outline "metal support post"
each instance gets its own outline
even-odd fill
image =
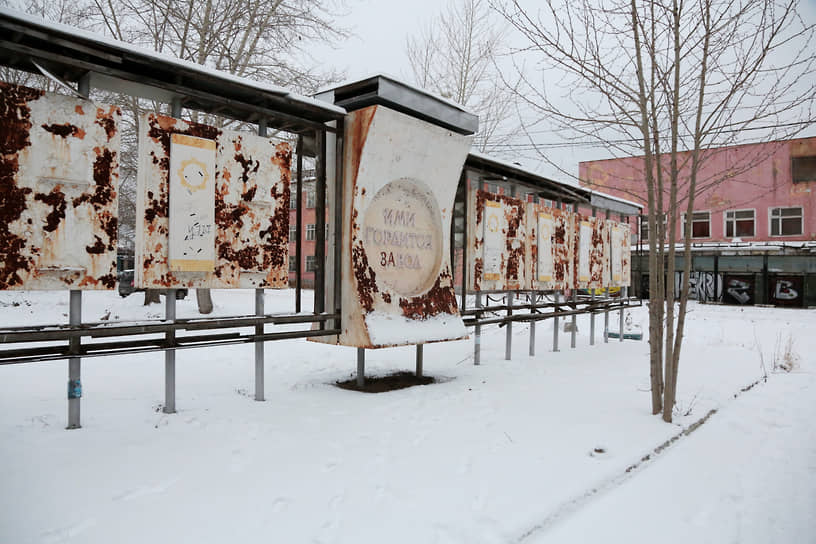
[[[553,352],[558,352],[559,330],[559,319],[557,315],[554,317],[553,338]],[[557,304],[560,300],[560,293],[555,290],[554,295],[556,306],[554,306],[554,312],[559,312],[560,310]]]
[[[505,360],[511,360],[512,342],[512,321],[508,321],[506,325],[506,341]],[[512,309],[514,296],[512,292],[508,292],[506,295],[507,299],[507,313],[508,317],[512,316],[513,308]]]
[[[595,315],[593,306],[595,298],[595,292],[594,288],[591,292],[590,301],[590,345],[595,345]]]
[[[534,319],[530,321],[529,348],[529,356],[535,356],[535,331],[536,322]],[[536,311],[537,293],[534,291],[532,294],[532,300],[530,310],[533,317],[535,316]]]
[[[577,314],[573,313],[571,317],[571,333],[570,348],[576,348],[577,328]],[[573,311],[577,310],[577,290],[573,289],[572,293]]]
[[[264,401],[264,342],[261,340],[256,340],[254,344],[255,366],[255,401]],[[255,315],[259,317],[264,316],[264,288],[255,289]],[[265,119],[260,119],[258,126],[258,134],[262,137],[266,137],[267,129],[267,124]],[[255,328],[255,335],[263,335],[264,331],[264,324],[258,324]]]
[[[356,383],[358,387],[362,388],[365,384],[365,348],[357,348],[357,370]]]
[[[256,340],[254,345],[255,349],[255,401],[264,401],[264,344],[263,340]],[[265,312],[264,309],[264,297],[265,291],[263,288],[255,289],[255,315],[259,317],[263,317]],[[255,335],[263,335],[264,331],[264,324],[258,324],[255,328]]]
[[[81,428],[81,423],[80,419],[81,411],[81,396],[82,392],[81,381],[81,357],[72,355],[69,359],[68,404],[68,422],[67,429],[77,429]],[[72,326],[77,326],[81,324],[82,295],[82,290],[71,290],[69,297],[69,324]],[[75,354],[79,352],[81,338],[78,336],[69,338],[69,351]]]
[[[422,377],[423,373],[423,344],[416,344],[416,377]]]
[[[171,347],[175,342],[175,330],[168,330],[165,335],[166,343],[168,347],[165,350],[165,402],[162,411],[167,414],[171,414],[176,412],[175,403],[175,384],[176,380],[175,369],[175,349]],[[172,324],[176,319],[176,289],[166,289],[165,319]]]
[[[608,343],[609,317],[610,290],[609,288],[606,288],[605,291],[606,304],[604,310],[604,343]]]
[[[626,295],[628,288],[626,287],[622,287],[621,290],[620,300],[621,306],[619,318],[619,342],[623,342],[624,336],[624,298]]]
[[[475,325],[474,338],[474,364],[479,366],[480,362],[480,352],[481,330],[481,326],[478,322],[481,316],[477,314],[476,316],[477,324]],[[482,307],[481,300],[481,295],[480,291],[476,291],[475,296],[475,305],[477,309]]]
[[[302,305],[301,301],[302,283],[302,229],[303,217],[302,207],[303,163],[303,136],[299,134],[296,145],[297,163],[297,170],[295,187],[296,197],[296,214],[295,218],[296,226],[295,255],[296,259],[295,266],[295,312],[300,314]]]

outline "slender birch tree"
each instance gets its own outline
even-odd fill
[[[696,194],[734,174],[723,170],[705,179],[698,179],[702,164],[712,156],[705,150],[741,143],[769,142],[794,136],[814,121],[816,52],[813,20],[804,13],[807,7],[796,0],[550,0],[535,11],[526,8],[521,0],[495,1],[495,7],[520,34],[525,44],[517,53],[534,61],[540,70],[531,74],[520,62],[512,76],[522,78],[520,99],[555,132],[569,139],[602,145],[614,156],[643,156],[643,187],[648,207],[649,247],[649,324],[652,412],[672,421],[689,291],[674,288],[676,241],[683,244],[682,278],[690,276],[692,220]],[[675,231],[681,212],[685,216],[683,234]]]

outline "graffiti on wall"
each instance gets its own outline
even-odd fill
[[[769,299],[771,303],[778,306],[801,307],[803,303],[804,286],[803,277],[799,276],[773,276],[769,282]]]
[[[730,304],[745,305],[755,304],[755,281],[753,275],[725,275],[723,279],[724,285],[723,302]]]
[[[690,300],[707,301],[718,301],[722,300],[723,292],[723,275],[717,274],[715,279],[715,274],[711,272],[701,271],[691,271],[688,279],[687,286]],[[674,286],[676,295],[679,299],[680,290],[683,286],[683,272],[678,270],[675,274],[675,281]]]

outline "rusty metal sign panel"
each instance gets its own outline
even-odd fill
[[[516,290],[525,288],[526,268],[527,226],[525,217],[526,203],[521,200],[480,190],[469,190],[470,201],[468,209],[472,210],[468,222],[468,242],[474,256],[469,265],[468,273],[473,290]]]
[[[0,289],[113,289],[116,285],[116,262],[120,135],[119,128],[121,113],[116,106],[97,105],[89,101],[0,82],[0,139],[2,168],[0,172]]]
[[[576,215],[576,222],[578,226],[578,235],[576,241],[576,255],[577,261],[575,287],[581,289],[591,289],[604,288],[609,285],[609,255],[607,238],[608,234],[605,221],[601,218]]]
[[[529,203],[527,207],[528,242],[527,259],[527,274],[529,288],[543,290],[561,290],[570,289],[574,286],[575,226],[575,214],[562,210],[549,208],[541,204]]]
[[[467,336],[454,294],[450,258],[450,225],[455,194],[460,172],[469,148],[471,139],[381,106],[371,106],[348,114],[345,124],[342,257],[343,281],[341,287],[343,333],[337,338],[314,340],[336,342],[343,345],[372,348],[458,339]]]
[[[617,287],[629,286],[631,281],[631,259],[630,228],[628,224],[607,221],[610,245],[610,254],[609,263],[611,275],[610,286]]]
[[[288,212],[291,152],[288,144],[246,133],[233,132],[155,114],[140,117],[136,241],[136,286],[144,288],[284,288],[288,285]]]

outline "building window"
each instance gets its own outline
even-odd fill
[[[309,241],[314,241],[316,238],[316,228],[315,224],[307,224],[306,231],[306,240]]]
[[[316,260],[314,255],[308,255],[310,256],[306,256],[306,272],[314,272],[316,269]]]
[[[725,212],[725,236],[729,238],[740,237],[755,237],[755,210],[730,210]]]
[[[294,211],[297,207],[297,200],[298,196],[297,192],[292,191],[290,194],[289,205],[289,209]]]
[[[801,183],[805,182],[816,181],[816,156],[808,156],[806,157],[795,157],[791,159],[791,170],[793,183]]]
[[[640,229],[640,239],[645,242],[649,240],[649,230],[648,215],[639,216],[641,220]],[[662,214],[663,222],[663,228],[664,240],[668,232],[667,223],[667,218],[666,214]]]
[[[295,241],[297,237],[297,229],[296,225],[289,224],[289,240],[291,241]]]
[[[315,208],[316,196],[314,191],[308,191],[306,197],[306,208]]]
[[[801,235],[803,232],[803,215],[801,207],[794,207],[790,208],[770,208],[770,231],[771,236],[788,236]]]
[[[710,221],[710,212],[706,211],[704,212],[693,212],[692,217],[692,229],[691,238],[708,238],[711,236]],[[684,238],[685,237],[686,213],[682,213],[682,227],[681,231]]]
[[[296,272],[296,266],[297,262],[296,260],[296,256],[289,256],[289,261],[288,259],[289,267],[289,271],[292,272]]]

